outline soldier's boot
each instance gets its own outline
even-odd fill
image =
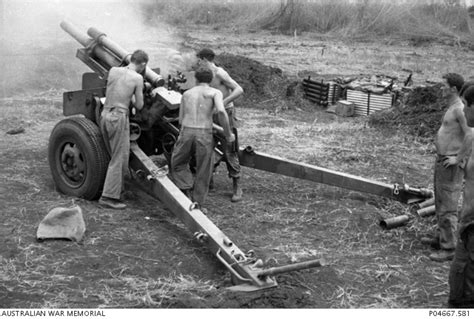
[[[239,178],[233,178],[233,194],[231,200],[231,202],[238,202],[242,200],[243,193],[242,189],[240,185]]]
[[[431,237],[425,236],[427,237],[422,237],[420,241],[421,241],[422,244],[432,246],[430,247],[437,250],[441,249],[439,239],[439,237]]]
[[[454,255],[454,249],[449,250],[445,250],[443,249],[439,251],[431,254],[430,253],[429,257],[431,260],[439,262],[443,262],[448,261],[453,259]]]
[[[106,196],[101,196],[99,200],[99,204],[104,207],[108,208],[117,209],[124,209],[128,206],[119,200],[111,198],[105,197]]]

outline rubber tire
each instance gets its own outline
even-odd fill
[[[90,200],[97,199],[101,194],[105,179],[110,158],[107,152],[99,127],[89,119],[81,117],[71,117],[62,120],[55,126],[50,136],[48,150],[48,159],[53,179],[59,191],[65,194]],[[67,143],[73,143],[79,149],[85,163],[84,176],[78,185],[73,185],[62,169],[61,160],[62,149]]]

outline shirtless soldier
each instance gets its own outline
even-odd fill
[[[130,148],[129,123],[129,107],[131,102],[134,102],[135,107],[140,111],[143,107],[143,78],[140,74],[146,67],[148,60],[148,56],[143,50],[136,50],[131,57],[131,63],[125,67],[112,67],[109,71],[107,80],[106,97],[104,108],[101,114],[100,127],[108,150],[111,158],[109,163],[102,194],[99,203],[104,206],[115,209],[123,209],[127,206],[119,200],[123,186],[124,177],[128,171],[128,167]]]
[[[464,82],[463,78],[459,74],[449,73],[443,76],[445,80],[444,96],[448,98],[448,109],[443,117],[441,126],[437,133],[435,143],[437,154],[435,165],[434,174],[435,203],[438,228],[435,238],[422,238],[422,243],[429,244],[440,250],[429,255],[430,259],[440,262],[450,260],[454,257],[454,250],[456,243],[456,234],[458,221],[457,208],[461,192],[464,173],[463,169],[467,158],[470,154],[472,141],[472,131],[467,125],[463,110],[464,106],[459,96],[459,92]]]
[[[192,200],[198,203],[201,209],[207,195],[209,188],[209,183],[212,175],[213,167],[212,159],[213,155],[214,144],[212,128],[213,126],[213,114],[217,113],[228,143],[232,143],[235,138],[230,129],[229,122],[223,103],[222,92],[209,86],[213,78],[213,74],[211,70],[207,68],[199,68],[195,74],[197,85],[184,93],[182,97],[179,113],[180,133],[177,141],[174,147],[171,160],[171,175],[174,182],[186,195],[191,196]],[[196,170],[195,181],[189,168],[189,163],[193,155],[196,162]],[[192,188],[192,195],[189,193]]]
[[[224,69],[215,65],[214,60],[215,54],[212,50],[205,48],[198,52],[197,56],[198,60],[198,66],[208,67],[213,73],[213,80],[210,85],[212,87],[222,91],[224,106],[228,116],[231,131],[234,132],[235,126],[235,110],[233,102],[234,100],[243,94],[243,88],[234,80],[230,76]],[[231,201],[236,202],[241,201],[243,193],[240,184],[240,165],[237,151],[228,143],[224,143],[223,148],[224,156],[229,176],[233,181],[233,195]]]
[[[449,283],[450,289],[448,303],[450,307],[459,307],[474,308],[474,153],[473,151],[467,161],[465,169],[465,179],[462,210],[460,215],[459,226],[459,235],[454,257],[450,270],[449,279]],[[474,85],[466,89],[464,96],[465,100],[464,112],[468,127],[474,127]]]

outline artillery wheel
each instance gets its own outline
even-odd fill
[[[109,158],[99,127],[90,120],[86,118],[78,117],[71,117],[61,120],[54,128],[49,139],[48,154],[48,158],[50,167],[54,181],[59,191],[66,194],[91,200],[97,198],[101,193],[105,178],[108,166]]]

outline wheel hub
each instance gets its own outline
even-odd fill
[[[78,147],[74,144],[68,143],[64,148],[61,154],[61,165],[62,169],[65,174],[71,181],[79,183],[83,181],[84,177],[84,162],[83,157]]]

